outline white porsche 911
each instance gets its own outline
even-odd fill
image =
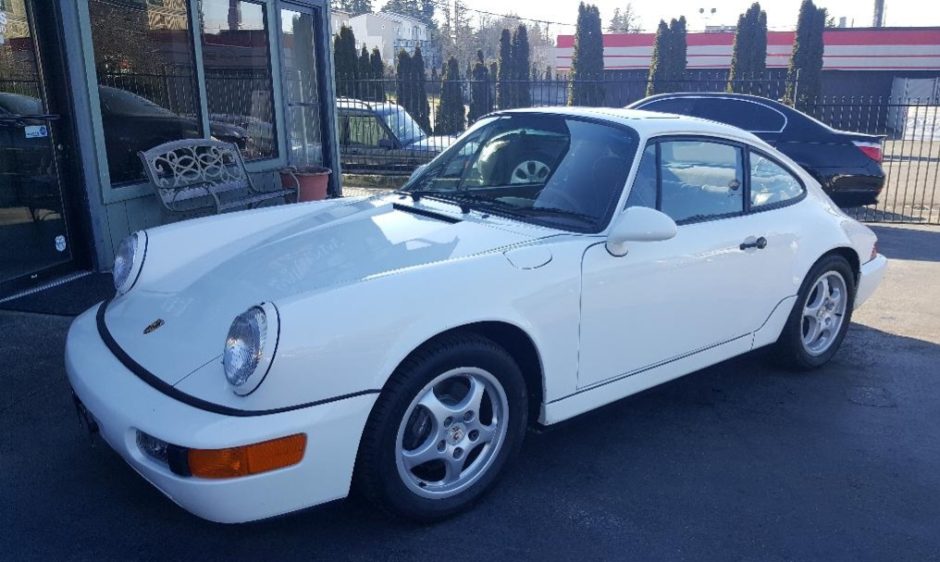
[[[873,293],[886,268],[872,231],[839,211],[809,175],[769,145],[742,130],[704,120],[627,110],[561,108],[500,112],[484,118],[394,194],[268,208],[183,222],[135,233],[120,246],[113,269],[117,295],[75,319],[65,348],[68,376],[82,415],[135,470],[183,508],[212,521],[241,522],[273,516],[346,496],[352,486],[390,512],[425,521],[445,517],[466,507],[489,489],[523,440],[528,423],[552,424],[761,346],[775,345],[779,357],[798,368],[822,367],[837,352],[855,309]]]

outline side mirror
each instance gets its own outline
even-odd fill
[[[627,254],[628,250],[626,246],[628,242],[648,242],[669,240],[677,235],[677,226],[674,220],[662,212],[646,207],[629,207],[616,218],[607,238],[606,247],[609,253],[614,256],[619,257]]]
[[[378,140],[378,147],[388,150],[395,148],[395,142],[390,139],[384,138]]]

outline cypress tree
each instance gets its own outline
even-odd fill
[[[512,43],[510,31],[506,28],[501,31],[498,64],[498,68],[496,98],[496,104],[499,109],[507,109],[513,107],[512,82],[513,75],[512,66]]]
[[[430,118],[430,109],[427,92],[425,67],[420,47],[416,47],[412,60],[412,75],[416,88],[415,111],[412,115],[421,127],[426,131],[431,131]]]
[[[664,20],[660,20],[656,34],[647,87],[646,95],[648,96],[668,91],[666,83],[668,78],[669,54],[669,46],[670,32],[668,27]]]
[[[513,107],[531,107],[530,74],[529,51],[530,51],[526,27],[523,25],[519,25],[512,36],[512,41],[511,54],[515,85],[513,89]]]
[[[396,73],[396,90],[397,104],[403,108],[410,114],[414,116],[415,85],[412,76],[412,60],[407,50],[400,50],[397,58]]]
[[[459,63],[455,57],[450,57],[445,67],[442,80],[441,97],[435,121],[435,134],[442,135],[456,135],[463,131],[466,125],[465,118],[465,112],[460,80]]]
[[[823,36],[826,18],[826,10],[815,6],[812,0],[804,0],[800,9],[795,39],[787,73],[787,85],[784,101],[800,110],[806,110],[821,93],[821,79],[823,60]]]
[[[373,85],[371,65],[367,48],[363,44],[357,62],[357,94],[361,99],[368,100],[373,99]]]
[[[755,2],[747,11],[739,16],[734,38],[732,60],[727,87],[728,92],[760,93],[760,88],[755,88],[752,81],[762,76],[766,70],[767,32],[766,12],[761,9],[759,3]]]
[[[579,5],[573,60],[571,68],[571,76],[572,80],[567,105],[588,106],[599,106],[603,104],[605,92],[602,82],[604,75],[603,44],[600,15],[597,6],[583,3]]]
[[[375,81],[373,91],[375,101],[386,102],[384,78],[385,68],[379,49],[377,47],[372,50],[370,57],[371,76]]]
[[[680,16],[678,20],[672,18],[669,28],[669,41],[670,45],[669,54],[669,62],[668,72],[670,79],[674,83],[673,87],[674,91],[679,86],[678,82],[682,79],[685,73],[687,64],[687,41],[686,20],[684,16]]]
[[[471,98],[469,106],[468,121],[471,124],[492,110],[493,101],[491,95],[490,78],[489,71],[485,63],[482,50],[477,50],[477,60],[472,69],[471,76]]]
[[[346,26],[342,26],[339,32],[334,38],[334,57],[337,97],[357,97],[358,59],[355,46],[355,39],[352,29]]]

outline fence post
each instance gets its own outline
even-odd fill
[[[794,107],[798,107],[799,91],[800,73],[801,69],[797,67],[794,78],[793,93],[793,100],[792,100]]]

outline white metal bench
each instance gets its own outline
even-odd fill
[[[296,194],[295,189],[279,189],[272,191],[260,191],[254,185],[245,167],[241,153],[236,145],[210,139],[187,139],[168,142],[138,153],[146,174],[164,207],[172,213],[193,214],[220,213],[237,209],[252,208],[263,202]]]

